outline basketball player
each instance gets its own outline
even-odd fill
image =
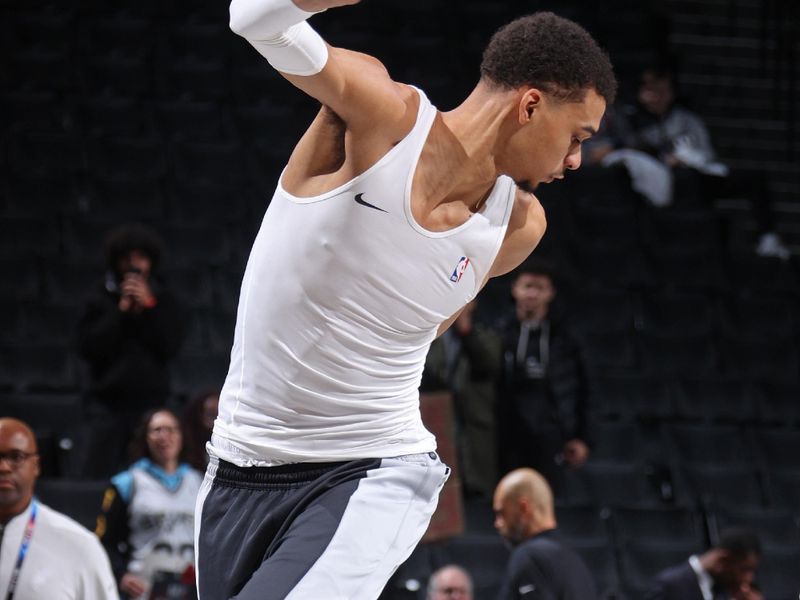
[[[566,170],[579,168],[581,144],[597,130],[607,102],[612,101],[616,85],[608,59],[588,34],[574,23],[545,12],[518,20],[496,33],[484,56],[479,84],[460,106],[448,113],[437,112],[420,89],[393,81],[381,63],[369,56],[328,46],[306,21],[314,12],[356,2],[346,0],[232,0],[231,29],[248,40],[291,84],[320,102],[322,108],[294,150],[282,174],[253,247],[242,284],[230,366],[209,448],[210,462],[196,508],[199,599],[374,599],[424,534],[449,470],[437,457],[435,438],[421,424],[417,391],[428,346],[491,277],[507,273],[529,255],[545,232],[545,215],[533,193],[538,184],[562,178]]]

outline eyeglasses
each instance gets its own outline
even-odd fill
[[[20,468],[25,461],[29,458],[37,455],[37,453],[28,453],[18,450],[13,450],[4,453],[0,453],[0,462],[6,461],[12,469]]]
[[[160,426],[156,427],[147,429],[147,435],[170,434],[176,434],[180,432],[180,428],[173,426]]]

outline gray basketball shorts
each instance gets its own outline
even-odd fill
[[[303,463],[270,467],[239,467],[212,456],[198,496],[196,511],[195,543],[199,600],[272,600],[287,599],[340,600],[375,600],[395,570],[408,558],[427,528],[450,470],[433,452],[382,459],[366,459],[335,463]]]

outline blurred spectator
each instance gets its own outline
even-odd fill
[[[183,436],[179,420],[170,410],[154,409],[145,414],[132,440],[131,451],[132,458],[139,458],[129,469],[113,477],[105,493],[96,531],[107,551],[122,594],[129,599],[148,597],[148,593],[157,595],[158,585],[167,586],[175,592],[177,586],[183,584],[186,598],[194,597],[193,559],[194,555],[194,507],[202,476],[182,460]]]
[[[496,385],[501,365],[501,341],[494,331],[475,322],[474,315],[477,303],[473,301],[465,307],[451,328],[433,342],[427,356],[421,390],[451,390],[454,398],[456,440],[460,471],[466,491],[490,498],[498,479],[497,467],[496,410]]]
[[[552,491],[544,478],[533,469],[518,469],[507,474],[499,483],[493,501],[496,530],[513,546],[499,599],[537,598],[557,600],[596,600],[598,596],[592,575],[579,555],[563,542],[558,531],[554,511]]]
[[[32,600],[47,598],[69,598],[85,600],[110,600],[118,598],[116,587],[108,558],[96,536],[73,520],[34,499],[34,487],[40,472],[39,456],[34,435],[29,427],[21,421],[10,418],[0,418],[0,543],[0,587],[9,599]]]
[[[743,197],[749,200],[759,234],[757,254],[787,259],[791,255],[776,232],[772,203],[766,177],[762,172],[740,172],[718,161],[709,132],[702,118],[681,104],[676,88],[676,77],[670,64],[658,64],[647,68],[642,72],[636,103],[619,107],[608,112],[603,122],[601,134],[585,148],[587,163],[607,165],[623,164],[631,175],[632,186],[654,205],[661,206],[670,204],[676,194],[688,194],[710,200],[728,197]]]
[[[426,600],[473,600],[473,585],[471,577],[466,570],[456,565],[447,565],[435,571],[431,576],[428,583]]]
[[[691,556],[687,562],[667,569],[656,576],[653,586],[646,595],[646,600],[763,600],[763,597],[754,584],[755,573],[758,567],[762,553],[760,541],[755,533],[744,529],[732,528],[722,532],[719,544],[702,554]]]
[[[519,467],[530,467],[543,474],[558,495],[562,483],[562,468],[583,466],[590,454],[586,433],[585,414],[587,387],[583,359],[578,346],[563,321],[552,314],[551,304],[556,294],[554,269],[547,261],[530,256],[513,274],[511,293],[515,303],[515,312],[501,320],[500,328],[504,336],[504,366],[499,404],[500,416],[500,444],[501,466],[504,472]]]
[[[176,301],[158,277],[163,244],[154,231],[140,224],[127,224],[111,231],[106,239],[106,255],[108,270],[103,283],[89,301],[78,327],[79,350],[90,366],[91,382],[86,404],[89,424],[84,474],[93,477],[107,477],[125,464],[125,450],[130,439],[132,425],[146,409],[165,404],[170,388],[168,364],[178,351],[183,338],[183,318]]]
[[[195,396],[187,403],[184,413],[184,429],[186,437],[185,441],[187,462],[198,471],[205,472],[208,462],[208,454],[206,450],[206,443],[210,440],[214,422],[218,411],[219,393],[208,391]]]

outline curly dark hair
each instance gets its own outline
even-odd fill
[[[164,244],[158,234],[151,228],[141,223],[132,222],[121,225],[108,232],[105,239],[105,253],[108,268],[116,272],[118,260],[134,250],[142,252],[150,258],[153,272],[156,271],[162,257]]]
[[[482,78],[500,86],[511,88],[527,85],[538,88],[560,100],[569,101],[581,101],[588,89],[594,88],[609,106],[616,97],[617,83],[609,57],[586,30],[576,23],[549,12],[539,12],[514,20],[495,32],[484,52],[480,69]]]

